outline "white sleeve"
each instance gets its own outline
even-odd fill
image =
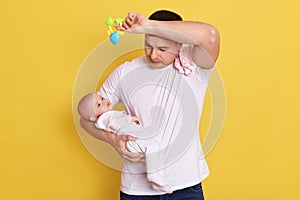
[[[102,86],[98,92],[99,95],[110,100],[113,106],[114,106],[120,102],[120,67],[117,68],[113,70],[113,71],[105,81]]]
[[[112,132],[119,135],[119,134],[123,134],[121,131],[122,128],[127,126],[132,123],[131,117],[128,115],[126,115],[124,111],[120,111],[112,110],[102,114],[97,120],[95,124],[96,127],[107,131]]]
[[[192,59],[192,54],[193,46],[191,45],[187,45],[189,46],[185,46],[179,51],[181,51],[181,55],[191,63],[194,67],[196,71],[196,73],[199,73],[202,79],[204,79],[206,83],[207,84],[211,75],[211,74],[215,68],[215,66],[214,66],[210,69],[206,69],[202,68],[194,63]]]
[[[95,123],[95,126],[100,129],[107,130],[105,131],[114,132],[115,134],[115,129],[112,125],[111,123],[112,119],[114,113],[111,111],[107,111],[109,112],[104,113],[99,117]]]

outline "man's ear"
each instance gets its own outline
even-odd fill
[[[91,116],[90,119],[90,121],[95,122],[96,121],[96,117],[95,116]]]

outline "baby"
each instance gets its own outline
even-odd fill
[[[112,106],[111,102],[107,99],[102,97],[96,93],[89,93],[83,97],[80,101],[78,105],[78,111],[81,117],[87,120],[94,122],[96,127],[113,133],[119,135],[130,135],[136,137],[142,134],[146,135],[145,130],[141,125],[140,121],[137,117],[128,115],[123,111],[112,110]],[[153,152],[158,151],[158,145],[156,141],[152,139],[139,139],[139,138],[135,141],[126,141],[126,148],[130,151],[135,153],[140,152],[145,153],[146,159],[147,178],[151,183],[153,188],[160,191],[168,193],[172,193],[172,189],[167,183],[162,176],[159,171],[150,172],[149,166],[155,166],[155,162],[159,162],[154,158],[150,158],[146,155]]]

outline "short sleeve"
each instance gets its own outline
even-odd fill
[[[120,79],[120,70],[121,69],[117,68],[113,70],[113,71],[105,81],[98,92],[99,95],[110,100],[113,106],[114,106],[120,102],[120,83],[119,85]]]
[[[214,65],[211,69],[206,69],[202,68],[194,63],[192,59],[192,54],[193,46],[191,45],[187,45],[189,46],[183,46],[180,52],[182,57],[183,57],[192,65],[195,70],[195,74],[196,73],[201,76],[201,78],[205,80],[205,82],[209,82],[208,81],[215,67]]]

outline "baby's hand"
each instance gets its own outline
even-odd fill
[[[130,116],[132,117],[132,121],[136,123],[137,125],[141,125],[141,123],[139,119],[135,116]]]

